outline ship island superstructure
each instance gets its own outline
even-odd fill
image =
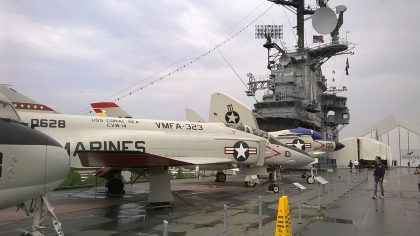
[[[266,131],[274,131],[298,127],[302,127],[320,131],[328,139],[338,140],[338,132],[349,123],[350,116],[346,97],[336,95],[339,92],[348,90],[345,86],[343,88],[327,87],[327,81],[320,68],[329,58],[342,54],[352,54],[348,41],[339,38],[339,30],[343,22],[343,17],[346,7],[341,5],[335,8],[339,18],[336,20],[335,27],[330,33],[332,40],[312,47],[304,47],[304,15],[310,15],[315,18],[317,10],[331,9],[322,1],[318,1],[319,8],[312,8],[305,4],[305,0],[291,0],[287,1],[271,0],[273,2],[280,5],[296,8],[297,26],[297,34],[298,38],[297,45],[293,50],[288,50],[273,41],[273,26],[256,26],[256,37],[260,36],[267,39],[263,46],[268,50],[267,68],[270,72],[269,76],[255,78],[252,73],[248,73],[249,83],[249,88],[246,92],[248,96],[255,96],[256,90],[265,90],[262,100],[254,104],[255,111],[259,127]]]

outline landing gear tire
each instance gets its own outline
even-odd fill
[[[255,187],[256,185],[256,183],[251,181],[246,181],[244,182],[247,187]]]
[[[306,179],[307,183],[309,184],[313,184],[315,180],[313,176],[308,176]]]
[[[124,187],[124,183],[119,179],[114,178],[108,181],[107,180],[106,186],[108,190],[108,194],[114,195],[121,194],[125,194]]]
[[[220,172],[216,174],[216,177],[215,182],[225,182],[226,180],[226,175],[222,172]]]
[[[274,193],[278,193],[280,190],[279,186],[276,184],[270,184],[269,187],[269,191],[273,191]]]

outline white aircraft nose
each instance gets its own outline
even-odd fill
[[[299,157],[297,162],[298,162],[299,166],[305,166],[313,162],[314,160],[314,158],[308,154],[306,153],[299,153]]]
[[[294,161],[293,162],[289,162],[285,164],[288,165],[288,168],[300,168],[305,166],[314,161],[314,158],[307,153],[302,151],[290,150],[291,155],[289,159]]]
[[[45,184],[46,192],[51,191],[57,187],[66,179],[69,172],[70,166],[70,159],[65,149],[60,146],[51,145],[47,145],[46,166]]]
[[[281,165],[287,168],[296,168],[303,167],[314,161],[314,158],[309,155],[308,153],[298,150],[295,148],[276,145],[268,144],[266,152],[265,163],[270,164]]]

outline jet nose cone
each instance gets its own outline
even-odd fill
[[[66,178],[69,172],[70,166],[70,158],[65,149],[60,146],[47,145],[47,158],[46,162],[45,181],[45,187],[44,187],[47,192],[51,191],[60,185]],[[56,141],[50,138],[49,143],[55,143]]]
[[[345,147],[345,145],[339,142],[336,142],[335,147],[335,151],[339,150]]]

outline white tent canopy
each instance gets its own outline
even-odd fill
[[[369,137],[377,140],[382,142],[386,144],[390,147],[395,161],[397,166],[416,166],[420,164],[420,129],[418,126],[405,122],[401,119],[397,118],[394,116],[389,116],[377,123],[371,126],[363,133],[362,137]]]
[[[340,140],[346,147],[333,153],[336,160],[337,167],[347,167],[350,161],[361,160],[361,159],[365,160],[374,161],[376,156],[380,156],[384,160],[386,160],[388,168],[389,167],[393,166],[393,161],[390,147],[383,143],[374,139],[363,137],[353,137]]]

